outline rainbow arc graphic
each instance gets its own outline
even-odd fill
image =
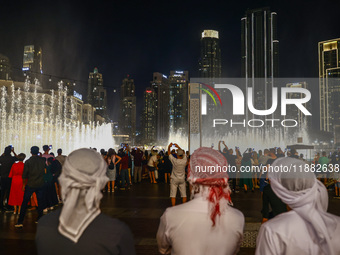
[[[220,97],[216,90],[211,86],[207,84],[203,83],[199,83],[201,84],[212,91],[215,94],[219,101],[221,106],[222,106],[222,102]],[[215,105],[216,107],[217,105],[217,103],[215,98],[212,93],[208,90],[204,88],[198,88],[201,90],[207,93],[212,99]]]

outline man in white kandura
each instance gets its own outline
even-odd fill
[[[191,156],[189,167],[189,182],[193,185],[192,192],[194,199],[186,203],[176,206],[167,209],[161,218],[159,228],[157,234],[157,240],[160,253],[165,254],[186,254],[204,255],[209,254],[222,255],[237,254],[242,241],[244,224],[245,220],[243,214],[239,211],[231,207],[230,190],[228,183],[228,176],[226,172],[218,173],[208,173],[197,170],[210,166],[214,166],[227,167],[228,163],[224,156],[219,152],[210,148],[199,148]]]
[[[290,211],[283,213],[268,221],[261,226],[257,240],[256,255],[262,255],[294,254],[303,255],[336,255],[340,254],[340,244],[339,240],[340,232],[340,217],[327,213],[328,201],[328,194],[326,188],[321,182],[317,180],[314,173],[310,171],[305,171],[305,162],[301,160],[293,158],[279,158],[273,163],[272,167],[281,166],[286,166],[291,172],[277,171],[279,172],[270,172],[269,176],[272,188],[275,193],[283,202],[289,206]]]

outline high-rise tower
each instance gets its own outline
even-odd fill
[[[130,78],[129,74],[127,77],[123,79],[121,87],[120,96],[120,113],[119,128],[121,133],[129,135],[131,143],[134,139],[136,134],[136,106],[135,87],[134,80]]]
[[[22,72],[23,70],[25,76],[29,76],[32,84],[35,80],[36,78],[40,83],[41,85],[42,81],[42,75],[43,71],[42,60],[42,51],[41,47],[38,47],[34,45],[26,45],[25,47],[24,45],[23,63]]]
[[[340,74],[340,38],[336,39],[326,41],[319,42],[318,46],[319,52],[319,85],[320,107],[320,130],[330,132],[334,132],[336,126],[340,126],[340,80],[339,82]]]
[[[278,78],[278,46],[279,42],[277,36],[277,15],[275,12],[271,12],[269,7],[251,10],[247,10],[244,17],[241,20],[241,43],[242,65],[242,77],[246,79],[246,87],[253,87],[253,101],[255,109],[261,110],[271,108],[272,88],[274,84],[274,78]]]
[[[162,74],[156,71],[153,75],[153,80],[151,83],[152,88],[155,93],[156,107],[156,118],[157,118],[156,122],[157,130],[156,134],[157,138],[157,141],[167,141],[169,136],[169,114],[170,108],[169,104],[170,104],[169,81],[166,75]]]
[[[88,103],[92,105],[96,110],[96,114],[97,114],[104,118],[107,118],[107,97],[106,88],[103,87],[103,78],[101,73],[99,73],[97,68],[94,68],[94,71],[89,73],[88,86]]]
[[[3,80],[10,80],[11,78],[11,66],[8,57],[4,56],[5,55],[0,54],[0,79]]]
[[[215,30],[203,30],[201,38],[201,51],[199,65],[199,74],[201,78],[221,78],[221,52],[219,42],[219,32]]]
[[[189,79],[188,75],[188,71],[170,71],[169,81],[170,101],[170,130],[173,132],[179,132],[184,135],[188,133],[188,103],[189,99],[188,94]]]
[[[157,99],[156,101],[157,96],[153,88],[148,87],[144,92],[144,98],[143,117],[142,121],[143,127],[143,134],[144,142],[149,143],[153,143],[158,140],[157,139]]]

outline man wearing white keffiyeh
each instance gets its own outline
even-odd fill
[[[311,172],[304,171],[306,163],[300,160],[292,158],[279,158],[272,164],[273,168],[280,166],[284,166],[291,170],[286,172],[282,171],[272,172],[268,173],[270,180],[272,189],[277,196],[293,210],[279,215],[265,223],[261,227],[257,240],[256,254],[260,255],[293,254],[333,255],[340,254],[340,244],[337,239],[340,233],[340,217],[327,213],[328,201],[328,194],[326,189],[322,183],[316,179],[315,174]]]
[[[101,158],[97,157],[97,153],[91,153],[86,149],[81,149],[76,151],[77,160],[73,160],[74,152],[69,155],[64,164],[62,173],[59,178],[59,181],[62,188],[62,198],[64,203],[60,217],[59,232],[76,243],[88,225],[100,214],[100,210],[99,206],[102,195],[101,191],[105,186],[108,181],[108,177],[106,176],[107,164]],[[90,161],[94,164],[90,167],[84,164],[85,163],[82,159],[91,155],[94,159]]]
[[[106,174],[107,168],[107,164],[99,154],[92,150],[84,148],[72,152],[67,158],[63,166],[62,173],[59,178],[62,194],[64,204],[61,210],[56,211],[43,217],[39,223],[36,237],[36,241],[39,254],[135,254],[133,237],[129,229],[121,222],[101,214],[99,206],[102,195],[101,191],[108,181]]]

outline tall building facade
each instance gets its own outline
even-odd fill
[[[157,96],[154,90],[150,87],[148,87],[144,92],[144,103],[142,124],[143,128],[143,134],[144,142],[148,143],[152,143],[156,141],[157,139]]]
[[[253,103],[256,110],[270,109],[272,100],[272,88],[274,84],[274,78],[278,78],[279,68],[278,62],[279,52],[279,43],[277,35],[277,15],[275,12],[271,12],[269,7],[251,10],[247,10],[244,17],[241,20],[241,33],[242,77],[245,78],[245,88],[252,87],[253,89]]]
[[[3,56],[5,55],[0,54],[0,80],[10,80],[11,78],[11,67],[10,62],[8,58],[9,57]]]
[[[188,133],[188,105],[189,97],[188,99],[189,87],[189,76],[188,71],[170,71],[169,81],[170,111],[169,115],[170,127],[170,131],[175,133],[179,132],[185,135]]]
[[[22,72],[23,70],[25,76],[29,76],[30,78],[31,83],[35,83],[34,82],[36,78],[40,83],[41,85],[42,81],[43,68],[42,61],[42,48],[35,45],[26,45],[25,47],[24,45],[23,63]]]
[[[136,134],[136,104],[135,87],[134,80],[129,77],[129,74],[127,77],[123,79],[121,87],[120,96],[120,116],[119,125],[120,133],[123,134],[129,135],[131,143],[134,139]]]
[[[307,129],[311,123],[310,116],[307,116],[301,112],[301,110],[294,105],[289,103],[286,107],[286,112],[285,119],[292,119],[296,120],[298,124],[297,127],[301,127],[303,126]],[[288,88],[301,88],[308,89],[308,83],[304,81],[302,82],[289,83],[285,85]],[[291,92],[286,95],[287,99],[299,99],[304,98],[305,95],[301,93],[293,93]],[[310,101],[308,102],[303,104],[304,107],[310,111],[311,107]]]
[[[221,78],[221,53],[219,41],[219,32],[215,30],[203,30],[201,38],[201,48],[199,66],[199,73],[200,77],[205,78]]]
[[[321,42],[318,43],[319,67],[319,85],[320,107],[320,130],[328,132],[335,132],[335,126],[340,125],[340,57],[340,38]]]
[[[157,131],[156,133],[157,141],[167,141],[169,136],[169,114],[170,108],[169,103],[170,105],[169,81],[167,76],[156,71],[153,75],[153,80],[151,83],[151,88],[155,91],[156,111],[156,123]]]
[[[96,110],[96,114],[97,114],[104,118],[107,118],[107,95],[106,88],[103,87],[103,77],[101,73],[99,73],[97,68],[94,68],[94,71],[89,73],[88,86],[88,96],[87,94],[88,103],[92,105]]]

